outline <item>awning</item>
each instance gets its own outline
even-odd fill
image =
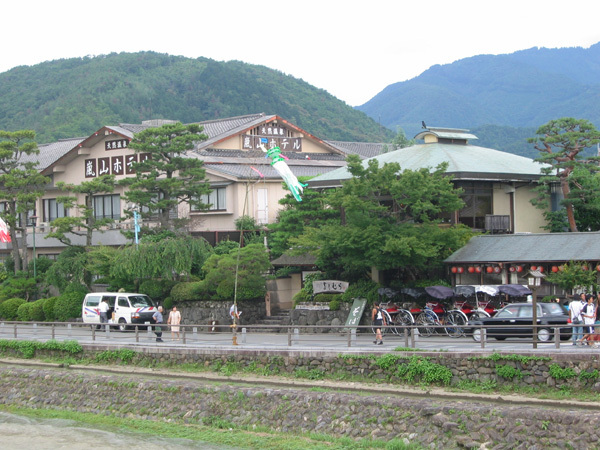
[[[488,295],[493,296],[497,295],[498,294],[498,290],[497,286],[491,285],[476,285],[475,287],[475,291],[478,292],[482,292]]]
[[[445,299],[450,298],[454,296],[454,292],[451,288],[444,286],[429,286],[425,287],[425,291],[431,296],[438,299]]]
[[[390,288],[379,288],[377,291],[380,296],[385,296],[390,299],[394,297],[398,294],[398,291],[394,290]]]
[[[421,288],[401,288],[401,293],[409,296],[415,298],[421,297],[426,292]]]
[[[454,287],[454,292],[456,296],[460,296],[469,297],[475,294],[476,291],[474,286],[468,285],[460,285]]]
[[[509,284],[505,285],[498,285],[498,292],[506,294],[510,296],[525,296],[533,294],[530,290],[522,285],[514,284]]]

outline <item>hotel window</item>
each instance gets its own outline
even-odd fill
[[[458,212],[458,222],[468,226],[473,229],[485,230],[485,219],[486,215],[493,214],[492,201],[493,194],[491,185],[487,183],[477,182],[458,182],[457,187],[463,188],[464,192],[461,197],[465,203],[465,207]]]
[[[213,191],[207,195],[202,195],[200,199],[203,203],[211,205],[208,208],[209,211],[226,211],[226,187],[212,187]]]
[[[58,218],[67,217],[68,215],[62,203],[56,201],[56,199],[43,199],[43,218],[42,222],[46,222],[48,223]]]
[[[120,194],[114,194],[108,195],[94,196],[93,200],[94,216],[97,219],[101,219],[108,218],[116,220],[120,218]]]

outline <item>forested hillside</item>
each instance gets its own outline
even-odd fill
[[[578,48],[547,49],[534,48],[505,55],[481,55],[463,59],[447,65],[435,65],[416,78],[390,85],[368,102],[356,108],[379,120],[385,126],[394,130],[400,125],[410,137],[418,132],[423,121],[432,126],[442,126],[471,129],[487,125],[492,125],[535,130],[550,120],[565,117],[588,119],[600,128],[600,42],[588,49]],[[526,130],[516,131],[514,145],[518,145],[519,137]],[[478,137],[488,139],[480,130]],[[493,146],[508,152],[508,148]]]
[[[116,125],[120,123],[135,123],[154,118],[174,119],[187,123],[256,113],[277,114],[322,139],[371,142],[388,142],[396,133],[378,125],[374,120],[324,91],[296,78],[268,68],[236,61],[220,62],[205,58],[194,59],[150,52],[112,54],[104,56],[66,59],[42,63],[34,66],[22,66],[0,74],[0,129],[12,131],[31,128],[37,132],[37,142],[42,143],[54,141],[60,138],[85,136],[105,125]]]

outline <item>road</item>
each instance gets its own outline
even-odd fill
[[[367,332],[352,333],[341,331],[327,333],[313,333],[301,328],[289,333],[267,333],[251,327],[243,328],[234,335],[230,329],[220,332],[208,332],[206,328],[186,326],[185,336],[180,340],[172,340],[167,327],[163,327],[163,343],[158,343],[154,334],[149,330],[121,332],[116,330],[91,330],[90,325],[74,324],[57,324],[53,326],[46,324],[5,323],[0,322],[0,339],[12,339],[46,341],[52,339],[61,340],[75,340],[82,344],[107,344],[131,347],[163,346],[170,348],[260,349],[267,350],[308,351],[333,351],[346,353],[365,352],[380,353],[389,351],[399,347],[409,347],[426,351],[471,352],[496,352],[583,353],[599,353],[600,349],[585,347],[573,346],[571,341],[561,341],[558,349],[554,342],[538,344],[535,350],[530,339],[508,339],[504,341],[489,340],[483,348],[481,343],[475,342],[469,337],[451,338],[444,335],[435,335],[428,337],[417,336],[413,342],[402,335],[385,335],[383,346],[373,344],[374,335]]]

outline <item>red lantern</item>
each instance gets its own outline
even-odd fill
[[[559,268],[558,270],[558,266],[552,266],[551,269],[552,272],[554,273],[558,272]]]
[[[599,264],[596,268],[596,270],[600,272],[600,266]]]
[[[587,271],[588,269],[587,265],[583,265],[582,268],[582,270]]]
[[[537,268],[540,273],[543,273],[544,271],[544,267],[542,266],[538,266],[538,268]]]
[[[517,266],[517,267],[516,269],[518,273],[522,272],[523,270],[523,266]]]
[[[458,267],[457,271],[458,271],[459,274],[462,274],[464,272],[464,268],[462,267]]]
[[[515,272],[516,268],[513,266],[512,265],[509,269],[510,272]]]
[[[501,272],[501,268],[499,266],[495,266],[494,268],[494,272],[496,273],[500,273]]]
[[[469,266],[467,270],[468,270],[469,273],[474,273],[475,269],[474,267],[470,266]]]
[[[451,270],[452,273],[457,273],[457,267],[452,267]]]
[[[537,270],[537,266],[533,266],[533,264],[530,269],[532,270],[530,271],[534,271]]]
[[[494,270],[492,266],[488,266],[486,269],[487,273],[492,273],[493,271]]]
[[[481,273],[482,269],[480,266],[476,266],[475,269],[476,273]]]

